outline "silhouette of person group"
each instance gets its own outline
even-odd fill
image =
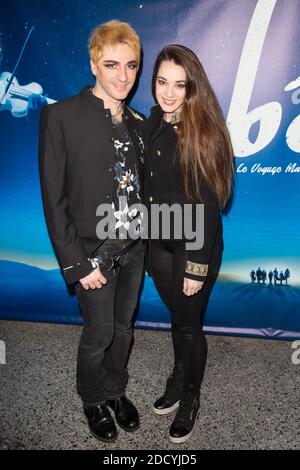
[[[270,270],[267,276],[265,269],[261,269],[260,266],[256,271],[254,270],[251,271],[250,275],[252,283],[265,284],[268,276],[269,281],[269,284],[272,284],[277,285],[277,283],[281,283],[279,284],[282,285],[284,280],[286,285],[288,284],[288,280],[290,277],[290,272],[288,268],[283,272],[281,269],[280,274],[275,266],[274,271]]]

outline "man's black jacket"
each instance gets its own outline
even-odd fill
[[[101,219],[96,213],[97,208],[100,204],[107,203],[111,204],[114,187],[114,162],[115,156],[112,129],[111,112],[104,108],[103,101],[92,94],[87,86],[77,95],[63,101],[45,107],[42,111],[40,121],[39,162],[41,186],[44,211],[48,229],[60,266],[68,283],[72,283],[92,272],[92,265],[88,259],[92,253],[101,243],[96,234],[96,225]],[[132,141],[136,151],[139,168],[143,147],[139,129],[142,116],[125,106],[124,115]]]

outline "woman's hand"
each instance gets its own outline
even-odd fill
[[[183,288],[183,292],[185,295],[190,296],[196,294],[202,287],[204,282],[192,280],[188,278],[184,278]]]

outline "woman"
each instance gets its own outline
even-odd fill
[[[157,104],[152,110],[145,129],[145,157],[144,196],[150,213],[154,204],[179,204],[182,209],[188,203],[192,214],[193,229],[199,226],[199,204],[204,204],[204,243],[201,249],[192,249],[186,245],[187,238],[183,235],[179,240],[175,232],[184,227],[186,234],[186,220],[177,225],[171,217],[169,224],[170,234],[165,233],[165,225],[158,232],[158,240],[153,235],[153,228],[159,222],[157,213],[151,213],[150,257],[151,273],[158,291],[171,313],[172,338],[174,353],[174,368],[166,383],[165,393],[154,403],[154,412],[162,416],[178,409],[170,430],[170,441],[177,443],[184,442],[191,436],[199,407],[199,393],[205,369],[207,354],[207,343],[202,328],[205,309],[220,268],[223,246],[221,212],[228,203],[231,192],[233,169],[233,153],[229,135],[220,107],[203,68],[195,54],[189,49],[180,45],[167,45],[158,56],[154,68],[152,88]]]

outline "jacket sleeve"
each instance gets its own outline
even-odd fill
[[[185,277],[191,279],[205,282],[208,274],[209,265],[217,234],[218,229],[221,222],[221,218],[220,211],[209,188],[205,188],[204,195],[204,243],[202,248],[198,250],[187,250],[187,259]]]
[[[68,210],[69,204],[67,185],[67,160],[62,129],[58,119],[52,111],[51,106],[42,109],[40,120],[39,145],[39,167],[42,198],[45,217],[48,230],[56,255],[66,281],[70,284],[75,282],[89,274],[93,269],[91,262],[87,256],[80,240],[76,233],[76,228]]]

